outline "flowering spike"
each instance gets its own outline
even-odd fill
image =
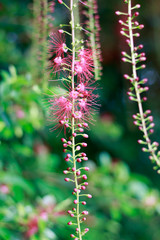
[[[42,87],[45,89],[47,86],[47,82],[49,75],[47,71],[46,70],[48,66],[47,42],[48,35],[49,35],[52,30],[53,32],[53,23],[54,19],[53,16],[55,3],[54,1],[50,2],[47,0],[34,0],[33,3],[33,11],[34,23],[33,21],[34,26],[35,34],[33,34],[34,53],[34,57],[37,61],[41,67],[39,67],[35,65],[33,68],[34,69],[33,76],[34,80],[36,78],[40,80],[43,80],[42,85],[43,83]]]
[[[135,101],[137,102],[139,111],[138,113],[133,115],[134,120],[135,118],[134,124],[138,126],[140,131],[142,131],[144,139],[142,140],[138,140],[139,145],[140,144],[144,144],[146,146],[142,148],[142,151],[147,152],[151,155],[149,157],[152,162],[157,164],[158,167],[160,167],[160,158],[159,151],[157,154],[157,150],[158,144],[159,143],[155,142],[152,143],[149,137],[154,131],[153,129],[154,125],[152,116],[148,116],[151,112],[152,111],[148,110],[144,112],[142,102],[146,101],[148,97],[142,96],[141,95],[142,93],[149,90],[149,88],[147,87],[142,87],[142,84],[144,84],[148,81],[145,79],[139,80],[138,76],[137,75],[137,70],[146,68],[145,64],[140,65],[141,62],[146,60],[145,53],[138,54],[138,50],[143,48],[143,46],[141,43],[138,47],[135,46],[134,37],[138,37],[141,35],[138,33],[134,31],[136,30],[145,28],[143,24],[140,24],[136,21],[134,21],[134,18],[139,16],[139,11],[133,12],[133,10],[140,8],[140,4],[138,4],[132,7],[132,0],[124,0],[126,1],[124,2],[128,4],[128,12],[123,15],[127,15],[126,22],[119,21],[121,25],[123,25],[128,26],[127,31],[127,35],[123,30],[123,28],[120,33],[126,37],[127,37],[127,42],[130,48],[130,55],[129,55],[122,51],[122,55],[125,56],[122,60],[123,62],[127,62],[131,63],[132,71],[132,75],[130,78],[126,73],[124,76],[125,79],[129,79],[132,85],[131,91],[128,92],[129,98],[130,100]],[[116,14],[119,15],[124,14],[117,11]],[[160,171],[157,172],[160,173]]]
[[[102,73],[101,74],[102,68],[102,64],[101,66],[102,58],[100,42],[100,30],[101,30],[99,22],[98,7],[97,0],[87,0],[86,3],[86,9],[87,10],[83,11],[87,19],[86,23],[86,27],[87,31],[85,32],[86,34],[89,38],[88,45],[92,50],[93,65],[94,71],[94,76],[95,80],[100,80]]]
[[[70,13],[70,20],[69,25],[71,30],[69,33],[62,28],[66,26],[61,24],[61,29],[51,34],[49,42],[50,44],[49,51],[52,56],[50,66],[53,73],[58,73],[63,75],[63,86],[58,93],[54,93],[54,96],[49,96],[50,112],[49,121],[53,121],[57,123],[57,125],[51,129],[54,130],[59,127],[64,128],[67,137],[61,139],[63,145],[65,156],[64,160],[71,165],[63,172],[66,176],[64,180],[67,182],[72,182],[74,185],[72,193],[74,198],[73,203],[75,207],[67,213],[76,220],[74,222],[69,221],[67,225],[77,225],[76,235],[72,234],[70,235],[75,239],[82,240],[82,236],[89,230],[82,230],[81,225],[86,219],[88,212],[81,209],[87,203],[81,200],[81,196],[91,198],[92,194],[80,194],[88,187],[87,176],[85,173],[89,171],[89,167],[80,166],[83,162],[88,160],[87,154],[81,150],[87,147],[87,142],[77,140],[79,136],[86,140],[89,136],[85,132],[86,128],[88,128],[88,123],[93,121],[94,114],[99,106],[97,102],[98,95],[93,92],[97,89],[93,85],[95,81],[99,76],[100,74],[95,75],[95,66],[97,59],[99,53],[95,52],[99,49],[98,45],[98,33],[97,36],[95,49],[91,46],[85,45],[86,41],[77,38],[76,30],[82,30],[83,28],[80,24],[76,22],[75,13],[75,9],[77,6],[74,0],[70,0],[70,6],[66,5],[64,1],[58,0],[58,2],[67,8]],[[91,2],[95,12],[97,7],[96,0],[87,0]],[[99,29],[97,13],[94,17],[97,31]],[[71,37],[71,43],[66,45],[65,34],[68,38]],[[83,214],[85,217],[81,218]]]

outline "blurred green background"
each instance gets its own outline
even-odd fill
[[[34,31],[33,26],[32,1],[28,0],[1,0],[0,5],[0,66],[1,70],[0,81],[0,218],[0,240],[65,240],[70,239],[71,228],[66,223],[70,219],[66,214],[66,210],[70,208],[72,200],[71,194],[72,188],[70,184],[65,183],[62,171],[67,167],[63,159],[62,146],[60,139],[64,133],[50,132],[47,123],[47,108],[43,94],[47,92],[42,81],[33,77],[36,71],[41,69],[41,65],[32,64],[34,57],[32,44]],[[101,39],[103,62],[103,74],[99,89],[101,108],[95,125],[90,128],[87,153],[90,160],[85,164],[90,167],[88,191],[94,196],[87,204],[87,208],[90,214],[85,224],[91,229],[84,239],[119,240],[160,240],[160,234],[159,222],[160,218],[160,186],[159,175],[154,171],[147,154],[143,153],[136,140],[141,137],[138,131],[132,123],[132,116],[137,110],[136,105],[128,100],[126,93],[130,84],[123,79],[123,73],[130,73],[130,66],[120,62],[120,52],[127,49],[124,39],[120,36],[118,18],[113,12],[124,9],[123,0],[98,0],[101,28]],[[160,4],[159,0],[137,1],[133,2],[142,4],[139,21],[145,25],[145,29],[141,31],[142,35],[136,43],[142,43],[147,56],[147,68],[138,73],[141,78],[147,77],[150,90],[147,94],[148,101],[145,105],[145,109],[151,108],[156,126],[153,139],[160,142],[160,69]],[[67,16],[58,4],[53,14],[55,27],[66,21]]]

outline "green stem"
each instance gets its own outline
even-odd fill
[[[74,80],[75,68],[75,55],[76,51],[75,46],[75,21],[74,17],[73,2],[75,0],[70,0],[70,4],[71,18],[71,23],[72,41],[72,79],[71,77],[72,83],[72,90],[74,90],[75,86]],[[79,191],[76,192],[77,204],[76,212],[77,218],[77,224],[78,230],[79,240],[82,240],[81,232],[80,219],[79,199]],[[73,164],[75,169],[76,169],[76,165],[75,148],[75,137],[73,137],[72,140],[72,150]],[[78,181],[76,173],[76,170],[74,173],[75,185],[76,189],[78,189]],[[72,135],[75,131],[75,120],[73,116],[72,119]],[[74,115],[75,109],[75,101],[73,98],[72,103],[72,115]]]
[[[75,6],[73,12],[74,10],[74,17],[76,25],[79,24],[80,26],[80,17],[79,4],[79,0],[74,0],[74,4],[76,4],[76,8]],[[76,28],[75,31],[75,35],[76,39],[80,39],[78,40],[82,39],[81,32],[80,30]],[[78,44],[80,48],[81,46],[80,42],[79,44]]]
[[[89,0],[90,5],[89,10],[89,28],[91,32],[90,35],[90,39],[92,51],[94,65],[94,69],[95,79],[96,80],[100,79],[99,74],[99,67],[97,55],[96,40],[95,31],[95,27],[94,12],[93,4],[92,0]]]
[[[32,37],[33,45],[32,43],[33,47],[33,58],[32,71],[33,79],[35,79],[37,81],[39,78],[39,74],[40,72],[38,66],[38,56],[40,48],[39,39],[39,23],[38,18],[39,20],[41,6],[40,5],[40,1],[34,0],[33,3],[33,23],[34,27]]]
[[[47,70],[46,72],[47,66],[47,43],[48,29],[48,25],[47,27],[48,23],[47,17],[48,9],[48,2],[47,0],[43,0],[43,5],[42,12],[43,10],[42,16],[43,14],[43,28],[42,32],[43,30],[42,37],[42,75],[43,85],[43,89],[46,89],[47,87],[48,80],[47,77]]]

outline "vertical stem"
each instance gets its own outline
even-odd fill
[[[79,0],[74,0],[74,4],[76,4],[76,6],[73,10],[74,18],[76,25],[79,24],[80,26],[80,13],[79,8],[80,8],[79,4]],[[76,39],[80,39],[78,40],[82,39],[81,32],[81,30],[77,29],[75,29],[75,35]],[[81,46],[81,43],[79,43],[79,46]]]
[[[138,84],[136,80],[137,78],[136,63],[135,54],[134,47],[135,49],[133,36],[132,23],[132,13],[131,6],[132,8],[131,1],[132,0],[128,0],[128,21],[129,27],[130,45],[131,52],[132,64],[132,71],[134,82],[135,91],[138,103],[138,106],[141,119],[143,131],[144,133],[144,137],[148,145],[148,148],[151,154],[154,158],[154,159],[157,163],[159,162],[157,156],[155,154],[154,150],[152,149],[151,142],[148,135],[145,122],[143,109],[142,102],[139,91],[138,90]]]
[[[97,56],[96,40],[95,31],[95,27],[94,12],[94,8],[93,4],[94,4],[92,0],[88,2],[90,3],[89,11],[89,27],[91,32],[90,36],[90,40],[92,49],[92,52],[94,64],[94,70],[95,80],[98,80],[99,78],[99,68]]]
[[[33,70],[32,68],[33,79],[35,79],[37,81],[39,78],[39,74],[40,72],[38,66],[38,56],[40,48],[39,39],[40,38],[39,35],[39,23],[38,18],[39,20],[41,6],[40,5],[40,1],[34,0],[33,3],[33,24],[34,26],[32,38],[33,40],[33,62],[32,66]]]
[[[152,18],[155,18],[152,21],[154,22],[153,26],[153,30],[154,42],[156,57],[157,55],[158,64],[160,64],[160,45],[158,39],[160,39],[160,30],[159,25],[157,25],[155,20],[159,18],[160,12],[160,8],[157,8],[158,4],[159,4],[159,0],[153,0],[155,1],[150,1],[149,5],[150,4],[151,5],[152,13]]]
[[[47,85],[47,76],[46,78],[47,72],[46,70],[47,66],[47,41],[48,29],[48,25],[47,27],[48,23],[47,17],[48,9],[48,2],[47,0],[43,0],[42,3],[43,4],[42,7],[43,14],[42,12],[43,22],[42,39],[42,75],[43,85],[43,89],[46,89]]]
[[[34,68],[33,74],[33,78],[36,78],[39,82],[39,78],[41,82],[40,83],[43,89],[46,89],[47,85],[48,81],[47,83],[48,74],[46,70],[47,68],[47,47],[48,23],[47,17],[48,9],[48,0],[34,0],[33,3],[33,7],[34,27],[33,40],[34,60],[33,68]],[[40,65],[39,67],[37,63],[41,64]]]
[[[71,77],[72,83],[72,90],[74,90],[75,85],[74,81],[75,67],[75,25],[74,12],[73,7],[74,9],[73,2],[75,0],[70,0],[70,4],[71,18],[71,22],[72,40],[72,79]],[[78,188],[78,181],[76,173],[76,165],[75,148],[75,137],[72,135],[72,149],[73,162],[75,170],[74,174],[75,182],[75,186],[77,190]],[[80,222],[80,218],[79,201],[79,191],[76,192],[77,201],[77,203],[78,201],[76,210],[77,218],[77,226],[79,230],[78,232],[79,236],[79,240],[82,240],[81,231]],[[75,130],[75,120],[73,116],[72,118],[72,133],[73,134]],[[74,116],[75,106],[74,99],[73,97],[72,104],[72,113]]]

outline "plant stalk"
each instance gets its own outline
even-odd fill
[[[72,42],[72,74],[71,78],[72,82],[72,90],[74,90],[75,86],[74,78],[75,74],[75,54],[76,50],[75,47],[76,43],[75,42],[75,26],[74,9],[74,5],[73,7],[74,2],[73,1],[75,0],[70,0],[70,4],[71,18],[71,24]],[[73,135],[73,134],[75,131],[75,120],[73,116],[72,118],[72,150],[73,162],[75,170],[74,174],[75,184],[76,189],[78,189],[78,181],[76,173],[76,164],[75,147],[75,138]],[[79,199],[79,191],[77,191],[76,194],[77,205],[76,209],[77,221],[77,226],[78,230],[79,240],[82,240],[81,232],[80,219]],[[72,114],[74,117],[75,107],[75,101],[73,97],[72,104]]]

